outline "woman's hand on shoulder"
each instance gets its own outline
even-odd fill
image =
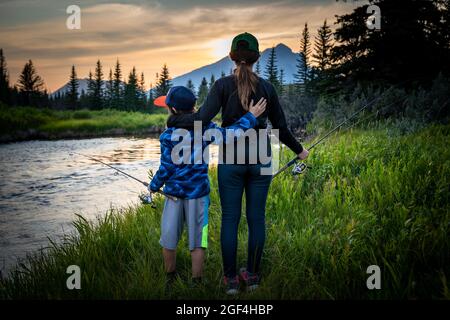
[[[259,117],[265,110],[267,105],[267,101],[265,98],[261,98],[255,105],[253,100],[250,101],[249,108],[249,112],[253,114],[255,117]]]

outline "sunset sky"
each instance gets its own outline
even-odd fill
[[[154,81],[155,75],[164,63],[168,64],[172,77],[179,75],[215,61],[228,54],[229,46],[234,35],[246,31],[252,33],[260,40],[260,51],[282,42],[295,51],[299,51],[299,36],[305,22],[309,24],[313,36],[326,17],[331,25],[335,22],[335,14],[343,14],[362,4],[363,2],[326,0],[286,0],[282,1],[270,0],[210,0],[110,1],[24,0],[0,0],[0,46],[4,51],[9,70],[11,83],[15,83],[24,64],[28,59],[32,59],[39,73],[43,78],[49,91],[54,91],[67,82],[71,65],[75,64],[79,78],[85,78],[90,70],[94,70],[96,59],[102,60],[106,76],[118,57],[121,62],[123,73],[127,74],[133,66],[145,73],[147,87]],[[70,30],[66,28],[67,13],[66,8],[74,3],[81,8],[81,30]]]

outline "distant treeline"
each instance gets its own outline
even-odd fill
[[[338,108],[352,104],[357,99],[363,100],[371,94],[378,94],[393,86],[411,97],[438,87],[438,82],[448,83],[450,70],[450,0],[415,1],[411,0],[371,0],[370,4],[380,7],[381,21],[379,30],[367,28],[367,4],[356,8],[351,13],[337,16],[334,32],[326,20],[313,37],[306,22],[299,37],[299,57],[296,70],[278,70],[275,48],[272,48],[267,65],[262,71],[259,62],[255,66],[255,72],[272,83],[278,92],[288,116],[289,125],[293,128],[303,128],[314,117],[335,115],[343,112],[323,105],[333,105]],[[153,98],[167,93],[172,84],[168,68],[166,64],[156,76],[155,85],[146,90],[143,72],[138,74],[134,67],[124,80],[119,60],[105,79],[101,62],[97,61],[94,73],[89,72],[87,90],[79,93],[75,65],[71,69],[69,87],[65,94],[49,96],[44,89],[44,82],[37,73],[31,60],[26,63],[16,85],[10,85],[3,51],[0,49],[0,100],[9,105],[48,106],[59,109],[102,109],[107,108],[151,112],[160,109],[152,107]],[[189,79],[187,85],[198,97],[198,104],[201,105],[215,79],[212,75],[208,82],[205,76],[197,89]],[[295,84],[285,84],[284,78],[287,71],[295,74]],[[439,106],[442,110],[433,113],[440,119],[448,114],[448,107]],[[402,115],[405,108],[399,104],[391,113]]]
[[[21,105],[37,107],[49,107],[55,109],[67,109],[71,110],[88,109],[94,110],[111,109],[130,111],[150,112],[152,98],[148,96],[143,72],[138,75],[134,66],[126,79],[122,76],[121,63],[117,60],[114,71],[110,69],[107,78],[105,78],[101,61],[97,61],[94,73],[90,71],[87,80],[87,88],[79,89],[80,85],[75,66],[71,66],[69,81],[65,88],[53,94],[49,94],[44,88],[44,81],[38,74],[31,59],[26,63],[15,85],[10,87],[5,57],[1,48],[0,51],[0,72],[1,76],[0,85],[0,101],[8,105]],[[168,70],[165,65],[158,81],[158,86],[150,92],[166,92],[166,88],[170,83]]]

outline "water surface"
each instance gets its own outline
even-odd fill
[[[106,213],[110,207],[121,207],[139,203],[138,194],[146,189],[136,182],[118,174],[108,167],[72,153],[76,152],[94,156],[131,174],[144,181],[148,181],[148,169],[158,169],[160,155],[159,140],[155,138],[138,139],[130,138],[99,138],[97,139],[49,141],[31,141],[0,145],[0,269],[5,274],[17,260],[32,251],[48,245],[48,238],[57,239],[73,230],[71,223],[76,218],[75,212],[91,220]]]

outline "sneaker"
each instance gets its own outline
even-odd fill
[[[240,279],[245,283],[247,292],[251,292],[255,290],[259,287],[260,281],[260,276],[257,274],[248,272],[246,268],[241,268],[239,274]]]
[[[239,278],[238,276],[232,277],[228,277],[224,276],[225,292],[228,295],[235,295],[239,293]]]

